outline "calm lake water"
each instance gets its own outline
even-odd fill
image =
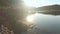
[[[33,14],[29,16],[33,16],[33,28],[26,29],[28,30],[26,32],[22,32],[22,34],[48,34],[46,33],[51,34],[59,34],[60,32],[60,15],[55,15],[57,16],[53,15],[41,14]]]
[[[55,15],[57,16],[53,15],[43,14],[36,14],[38,15],[34,15],[34,19],[33,23],[40,28],[44,28],[50,30],[60,30],[60,15]]]

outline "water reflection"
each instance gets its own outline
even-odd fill
[[[55,16],[53,15],[40,14],[33,14],[34,18],[33,25],[33,27],[29,28],[27,31],[28,34],[49,34],[47,33],[51,34],[55,34],[60,33],[60,15]]]

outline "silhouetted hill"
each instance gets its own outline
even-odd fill
[[[56,4],[57,5],[51,5],[40,7],[36,8],[36,11],[38,11],[38,13],[48,14],[59,15],[60,15],[60,5]]]

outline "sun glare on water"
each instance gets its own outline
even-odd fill
[[[38,15],[38,13],[36,13],[32,15],[28,15],[26,18],[27,22],[33,22],[35,18],[36,15]]]
[[[34,15],[29,15],[28,17],[27,15],[27,19],[26,17],[27,22],[33,22],[34,18]]]

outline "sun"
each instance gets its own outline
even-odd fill
[[[37,0],[23,0],[25,5],[29,7],[38,7],[40,5]],[[39,5],[38,6],[38,4],[39,4]]]
[[[28,6],[33,6],[32,0],[24,0],[24,3]]]

